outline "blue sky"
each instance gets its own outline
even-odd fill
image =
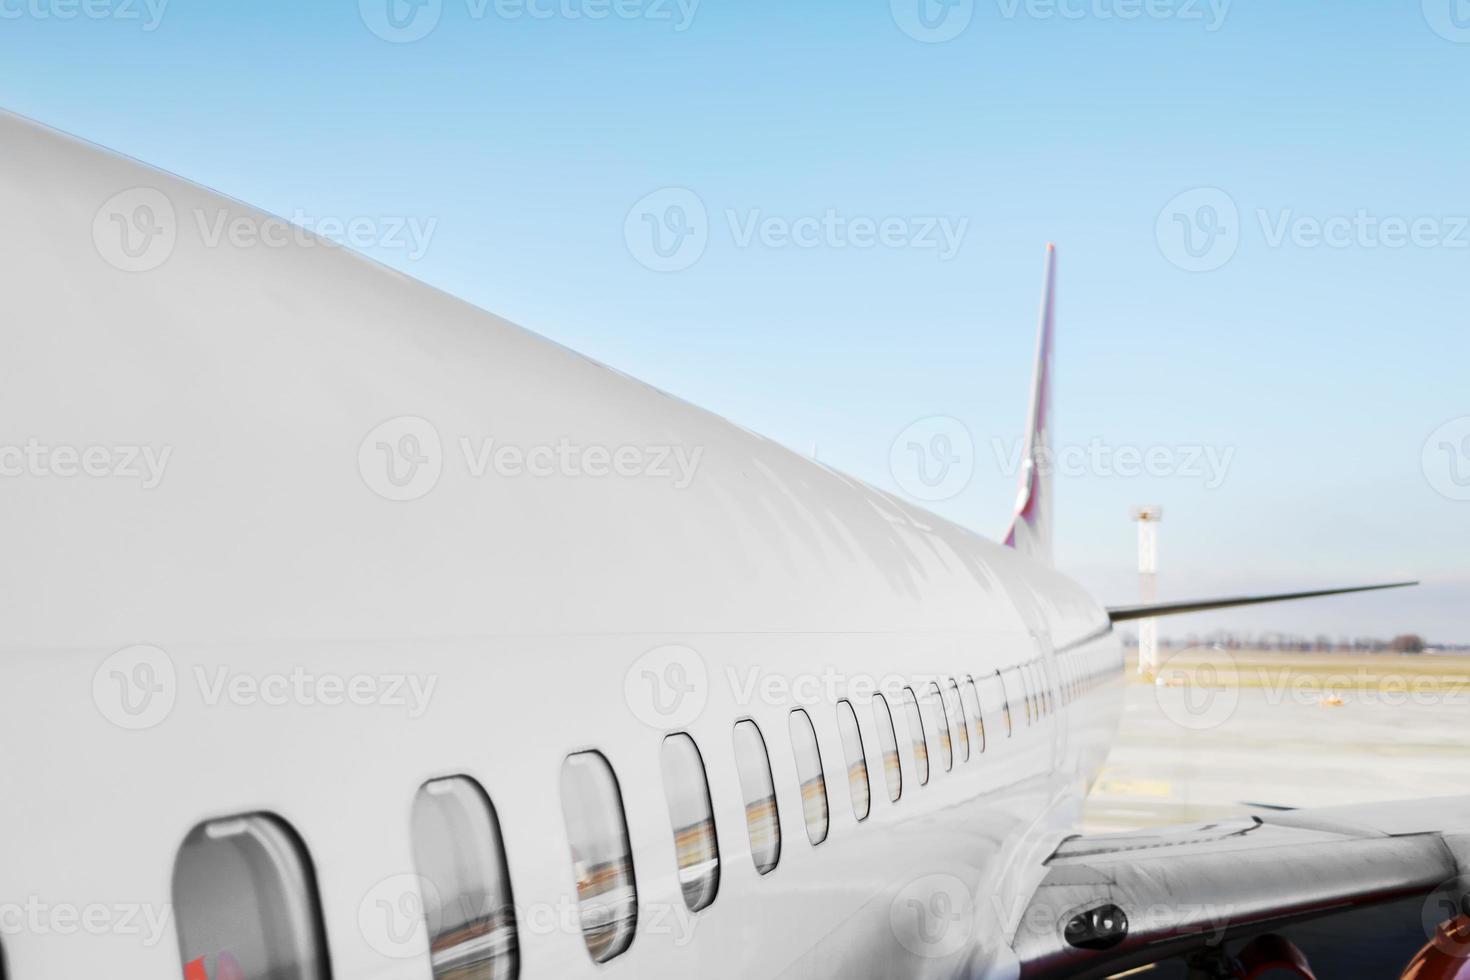
[[[1056,441],[1073,454],[1057,485],[1058,562],[1111,602],[1134,599],[1132,503],[1163,503],[1162,593],[1174,597],[1423,576],[1419,592],[1176,620],[1166,634],[1225,626],[1345,635],[1422,631],[1434,639],[1470,643],[1470,424],[1469,104],[1470,7],[1458,0],[1395,4],[1180,0],[934,0],[427,0],[419,7],[388,0],[232,3],[168,0],[0,0],[0,86],[4,106],[305,223],[369,219],[364,249],[378,259],[883,487],[921,497],[943,515],[997,536],[1015,494],[1006,458],[1022,427],[1045,242],[1060,249]],[[962,475],[935,490],[905,461],[908,442],[931,448],[941,433]]]

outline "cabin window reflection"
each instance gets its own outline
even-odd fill
[[[766,744],[756,722],[746,719],[736,723],[733,733],[737,770],[745,807],[748,834],[753,862],[759,874],[767,874],[777,867],[781,851],[781,834],[778,808]]]
[[[875,724],[878,733],[887,793],[891,803],[900,799],[902,792],[902,775],[897,738],[891,712],[887,702],[883,695],[875,694],[873,701],[873,712]]]
[[[1025,719],[1028,726],[1033,723],[1033,709],[1029,682],[1023,665],[1012,668],[1018,678],[1022,690]]]
[[[251,814],[201,823],[186,836],[177,856],[172,879],[172,895],[185,978],[230,978],[234,980],[329,980],[330,972],[314,875],[303,844],[284,822],[267,814]]]
[[[624,952],[633,941],[638,915],[636,883],[622,798],[617,779],[606,758],[594,750],[570,755],[563,763],[561,775],[562,806],[574,870],[583,937],[594,962],[605,962]]]
[[[800,786],[806,830],[810,843],[814,846],[823,842],[827,837],[830,819],[828,798],[817,738],[809,715],[803,709],[795,709],[789,714],[788,725]]]
[[[854,815],[858,821],[866,820],[871,808],[871,795],[868,768],[859,726],[854,708],[848,700],[842,700],[835,706],[840,737],[843,745],[850,794]]]
[[[911,688],[905,687],[902,693],[902,705],[909,730],[912,750],[919,785],[927,785],[930,775],[929,757],[922,716],[916,695]]]
[[[503,844],[495,810],[480,785],[467,777],[459,776],[429,781],[416,794],[411,817],[412,845],[417,873],[428,885],[421,897],[428,930],[433,978],[455,980],[513,980],[518,974],[518,945],[516,921]]]
[[[1008,668],[1000,674],[1001,681],[1014,708],[1014,721],[1017,728],[1022,727],[1027,713],[1025,700],[1024,689],[1019,680],[1018,673],[1015,668]]]
[[[661,752],[662,777],[673,831],[679,881],[686,907],[696,912],[708,907],[717,895],[720,877],[720,860],[711,800],[706,773],[701,754],[692,738],[683,732],[666,737]]]
[[[951,678],[945,691],[945,703],[951,726],[952,732],[958,736],[956,741],[960,761],[968,762],[971,756],[970,736],[967,713],[961,699],[958,684]]]
[[[941,690],[937,683],[931,682],[928,687],[927,704],[936,720],[938,735],[937,739],[940,750],[940,758],[946,772],[953,769],[954,756],[951,732],[951,726]]]
[[[967,676],[965,683],[961,689],[963,699],[968,706],[969,713],[974,719],[974,726],[977,745],[976,751],[982,754],[986,751],[987,737],[983,711],[980,700],[978,689],[972,676]]]
[[[1005,723],[1007,739],[1014,735],[1014,722],[1009,691],[1002,673],[997,669],[993,676],[999,690]]]

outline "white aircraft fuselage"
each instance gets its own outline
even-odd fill
[[[1009,942],[1059,840],[1076,833],[1082,801],[1101,767],[1120,716],[1123,658],[1106,610],[1057,571],[343,249],[316,240],[275,246],[207,236],[218,215],[269,222],[259,211],[12,117],[0,118],[6,349],[0,365],[3,521],[5,793],[0,795],[5,953],[10,977],[187,977],[173,877],[182,841],[201,823],[266,812],[291,828],[309,860],[329,969],[336,978],[428,978],[428,942],[394,947],[373,922],[383,896],[416,869],[409,819],[417,790],[436,777],[470,776],[493,802],[514,897],[520,977],[1009,977],[1019,970]],[[625,952],[597,964],[584,940],[562,782],[567,757],[588,750],[605,757],[620,787],[636,887],[637,925]],[[718,890],[707,908],[687,909],[660,758],[666,737],[690,735],[705,763],[719,857]],[[782,845],[774,870],[757,871],[731,733],[744,718],[757,723],[767,745]],[[799,707],[815,728],[831,826],[813,846],[789,725]],[[850,701],[861,732],[872,811],[859,820],[836,712]],[[891,707],[902,793],[890,800],[875,693]],[[918,694],[924,731],[914,731],[904,706],[906,687]]]

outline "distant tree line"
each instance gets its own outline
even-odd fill
[[[1416,654],[1428,652],[1470,652],[1470,644],[1432,644],[1419,634],[1402,634],[1389,639],[1374,637],[1332,637],[1322,633],[1313,637],[1277,632],[1255,634],[1224,630],[1219,630],[1206,634],[1186,634],[1181,637],[1160,637],[1161,649],[1185,649],[1197,647],[1217,647],[1229,650],[1265,650],[1287,652],[1350,653],[1393,653]],[[1137,633],[1123,632],[1122,636],[1125,646],[1137,646]]]

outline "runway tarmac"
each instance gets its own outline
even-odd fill
[[[1159,679],[1172,687],[1146,683],[1130,668],[1124,715],[1115,746],[1087,804],[1086,830],[1093,833],[1196,821],[1251,812],[1249,804],[1297,807],[1325,806],[1467,793],[1470,756],[1470,657],[1278,654],[1219,650],[1165,656]]]

